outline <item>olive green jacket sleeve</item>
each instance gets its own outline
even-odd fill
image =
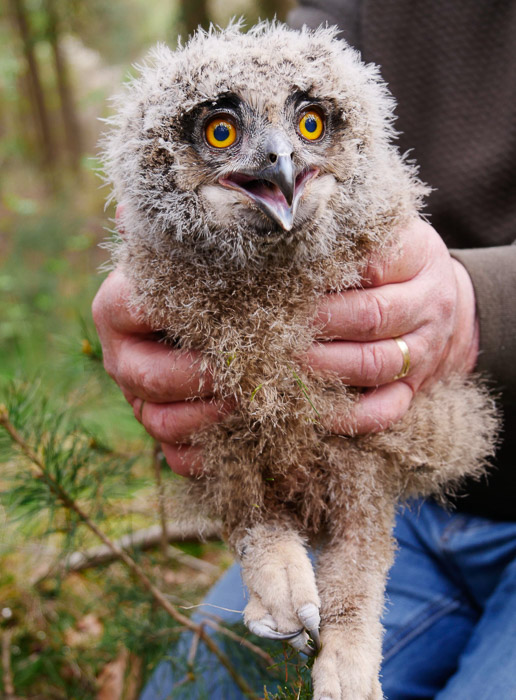
[[[479,371],[486,372],[495,379],[508,398],[516,401],[516,245],[487,248],[452,250],[451,254],[464,265],[471,277],[475,292],[480,334],[480,350],[477,367]]]

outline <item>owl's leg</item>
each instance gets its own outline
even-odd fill
[[[283,523],[258,524],[245,532],[235,547],[241,562],[243,579],[249,593],[249,602],[244,612],[244,621],[251,632],[262,637],[287,641],[300,652],[313,656],[315,649],[309,645],[309,634],[317,649],[319,645],[320,601],[317,590],[313,568],[300,535]]]
[[[314,700],[380,700],[383,696],[379,680],[381,653],[382,630],[380,619],[383,607],[385,582],[388,569],[391,565],[394,548],[391,539],[394,504],[377,504],[368,512],[362,499],[360,511],[357,507],[354,512],[347,511],[345,521],[340,528],[333,532],[329,544],[320,555],[317,573],[317,582],[321,600],[321,636],[322,648],[313,666]]]

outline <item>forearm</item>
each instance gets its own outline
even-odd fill
[[[479,330],[479,353],[476,369],[494,378],[509,400],[516,399],[516,325],[515,301],[516,297],[516,245],[450,251],[452,255],[464,265],[470,275],[475,292]]]

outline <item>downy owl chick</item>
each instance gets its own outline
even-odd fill
[[[450,490],[463,476],[482,473],[486,456],[492,451],[496,421],[489,398],[476,382],[454,377],[416,396],[407,415],[387,432],[359,437],[334,436],[325,427],[332,415],[350,409],[357,393],[333,376],[317,376],[297,361],[317,337],[318,328],[311,320],[319,296],[358,285],[370,254],[397,255],[396,229],[417,216],[425,188],[392,143],[392,100],[375,67],[362,64],[357,53],[337,39],[333,29],[295,32],[279,24],[263,24],[244,34],[234,25],[223,31],[199,32],[175,53],[160,45],[120,97],[105,144],[105,167],[117,200],[124,205],[121,223],[125,233],[114,249],[114,261],[133,282],[133,304],[167,340],[201,353],[201,371],[210,373],[216,399],[230,400],[235,408],[223,421],[202,431],[193,440],[203,451],[203,469],[188,487],[188,507],[223,520],[228,541],[239,558],[250,597],[244,618],[250,630],[265,637],[286,638],[303,653],[318,653],[313,670],[315,700],[377,700],[382,697],[378,676],[381,654],[381,615],[386,574],[394,556],[391,535],[395,506],[400,499]],[[320,552],[315,573],[306,553],[305,544],[317,544]]]

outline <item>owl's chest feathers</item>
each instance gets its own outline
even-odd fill
[[[216,391],[222,394],[252,395],[257,406],[262,401],[258,393],[272,387],[281,392],[294,383],[299,389],[300,373],[299,358],[310,346],[318,331],[313,322],[317,300],[326,290],[326,276],[322,265],[313,265],[310,270],[302,270],[292,264],[255,270],[235,270],[213,269],[209,265],[158,254],[151,257],[129,249],[125,261],[127,271],[134,281],[134,302],[145,314],[153,327],[162,329],[166,336],[186,350],[200,350],[203,365],[214,375]]]

